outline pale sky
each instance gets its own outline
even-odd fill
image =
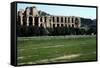
[[[37,9],[38,10],[44,11],[52,15],[56,15],[65,16],[77,16],[87,18],[96,19],[96,8],[92,7],[83,7],[69,6],[64,6],[54,5],[50,5],[38,4],[34,4],[22,3],[18,3],[17,6],[17,10],[21,9],[25,9],[26,7],[30,7],[35,6]]]

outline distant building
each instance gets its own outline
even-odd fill
[[[80,28],[81,22],[80,17],[70,16],[52,16],[54,15],[41,16],[36,7],[32,6],[34,7],[27,7],[27,8],[23,10],[19,10],[17,16],[17,20],[20,25],[27,25],[27,26],[31,25],[40,27],[41,25],[45,28],[49,27],[53,28],[54,27],[62,27],[63,26],[76,28]]]

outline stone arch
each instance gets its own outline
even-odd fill
[[[37,17],[34,17],[35,26],[38,26],[39,22],[39,17],[35,16]]]

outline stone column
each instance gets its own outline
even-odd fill
[[[18,15],[20,18],[20,24],[23,25],[23,16],[24,10],[23,9],[19,9],[18,14]]]
[[[40,27],[41,22],[40,21],[40,17],[38,17],[38,26]]]
[[[75,29],[75,17],[73,17],[73,23]]]
[[[49,17],[47,17],[47,23],[46,21],[47,27],[51,26],[49,25],[50,21],[49,23]]]
[[[59,27],[61,27],[61,16],[59,16]]]
[[[18,12],[18,16],[17,21],[19,19],[20,24],[23,25],[23,15],[21,10],[19,11]]]
[[[68,17],[68,23],[70,23],[70,17]]]
[[[20,22],[22,26],[23,24],[23,15],[20,15]]]
[[[57,27],[57,17],[55,15],[55,27]]]
[[[70,17],[70,23],[72,23],[72,17]]]
[[[42,23],[44,23],[44,17],[42,15]]]
[[[50,27],[53,28],[53,24],[52,17],[50,17]]]
[[[67,28],[68,26],[68,17],[66,17],[66,18]]]
[[[43,15],[42,20],[42,22],[45,29],[46,27],[46,25],[44,19],[45,17]]]
[[[34,16],[33,19],[32,25],[34,26]]]
[[[45,28],[44,16],[42,16],[42,22],[41,22],[44,28]]]
[[[29,25],[29,16],[27,16],[27,23],[26,21],[28,27]]]
[[[63,26],[65,26],[65,15],[63,18]]]
[[[70,27],[72,27],[72,17],[70,17]]]
[[[70,22],[70,17],[68,15],[67,19],[67,23],[69,28]]]

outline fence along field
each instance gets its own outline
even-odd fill
[[[37,64],[48,63],[63,62],[81,61],[85,61],[96,60],[96,36],[94,35],[72,35],[68,36],[47,36],[31,37],[18,37],[17,40],[17,54],[18,58],[17,56],[18,65],[25,64]]]

